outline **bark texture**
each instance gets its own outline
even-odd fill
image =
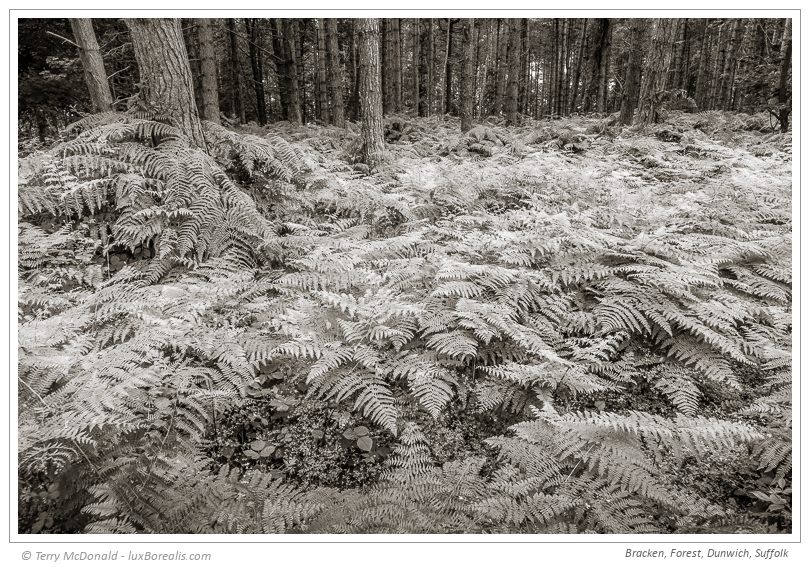
[[[70,19],[71,28],[77,45],[84,72],[85,81],[89,90],[92,108],[96,112],[102,112],[112,110],[113,101],[103,61],[95,35],[91,19],[87,18],[80,19]]]
[[[189,137],[192,142],[202,148],[206,147],[198,111],[194,98],[194,87],[190,68],[179,20],[160,18],[146,19],[126,19],[130,32],[133,48],[138,66],[144,101],[149,107],[169,117],[181,131]]]

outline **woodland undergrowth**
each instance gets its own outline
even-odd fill
[[[53,148],[21,158],[18,194],[19,522],[20,532],[163,533],[215,532],[312,533],[758,533],[791,531],[791,160],[789,135],[774,133],[764,117],[710,112],[691,115],[676,113],[647,131],[618,130],[609,120],[587,117],[537,122],[511,128],[488,122],[461,136],[454,120],[395,117],[386,120],[387,163],[373,172],[356,161],[356,132],[316,126],[231,129],[206,123],[207,152],[197,148],[159,116],[102,114],[78,121]]]

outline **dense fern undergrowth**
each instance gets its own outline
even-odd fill
[[[388,119],[388,163],[372,173],[355,162],[353,132],[319,127],[228,128],[206,123],[207,152],[196,148],[158,116],[103,114],[82,119],[52,149],[21,158],[19,196],[19,531],[39,533],[768,533],[791,531],[791,163],[789,135],[772,134],[760,118],[714,112],[673,116],[649,132],[617,132],[596,117],[540,122],[509,129],[490,123],[460,137],[452,121]]]

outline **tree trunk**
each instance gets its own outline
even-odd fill
[[[642,19],[634,19],[631,23],[629,57],[624,82],[623,96],[622,98],[619,122],[623,125],[631,125],[633,121],[633,116],[638,95],[640,81],[644,46],[644,31],[649,25],[649,21]]]
[[[521,64],[521,78],[519,84],[519,111],[523,113],[527,113],[528,105],[529,73],[529,52],[528,33],[529,19],[524,17],[521,21],[521,30],[520,34],[521,52],[520,56]]]
[[[463,34],[463,46],[464,58],[462,70],[461,91],[461,107],[460,112],[462,133],[466,132],[472,128],[474,109],[475,96],[474,87],[474,65],[476,44],[473,40],[474,34],[474,19],[467,19],[464,21]]]
[[[780,69],[780,77],[778,91],[778,105],[779,103],[778,117],[780,124],[781,133],[787,133],[789,129],[790,102],[791,98],[788,92],[788,83],[791,65],[792,51],[792,20],[788,17],[785,22],[780,53],[781,66]]]
[[[384,150],[381,81],[381,73],[379,29],[379,19],[358,19],[358,25],[359,43],[360,105],[362,119],[362,159],[371,168],[378,166],[384,159]]]
[[[600,55],[598,79],[597,82],[598,86],[596,106],[597,112],[602,113],[607,112],[607,100],[609,77],[611,45],[613,27],[611,19],[604,19],[605,27],[600,48]]]
[[[679,20],[671,18],[655,19],[654,28],[648,56],[644,70],[639,99],[638,110],[635,118],[634,125],[646,126],[656,121],[662,94],[665,90],[672,57],[672,47],[679,24]]]
[[[229,40],[229,61],[231,89],[230,88],[231,102],[231,112],[241,123],[245,122],[244,108],[242,103],[241,80],[241,71],[239,63],[239,56],[236,33],[235,29],[236,25],[234,19],[227,19],[226,24]]]
[[[496,64],[496,85],[495,102],[493,114],[499,114],[503,112],[504,108],[504,94],[506,90],[508,52],[509,20],[500,19],[498,27],[498,39],[499,43]]]
[[[179,20],[162,18],[135,18],[125,20],[130,32],[133,49],[138,67],[144,102],[151,108],[169,117],[180,130],[196,145],[205,149],[206,144],[194,96],[194,90],[190,67]]]
[[[411,22],[412,28],[411,32],[412,44],[412,94],[412,108],[415,115],[419,115],[420,95],[420,73],[419,69],[420,61],[420,19],[413,19]]]
[[[390,114],[392,96],[391,98],[390,80],[391,68],[390,55],[390,34],[387,33],[389,25],[389,19],[382,18],[379,23],[380,31],[380,51],[381,69],[381,91],[383,107],[383,116]]]
[[[334,124],[341,128],[345,128],[345,117],[343,99],[343,88],[342,71],[340,65],[337,26],[337,20],[332,18],[326,21],[327,49],[328,75],[331,97],[332,119]]]
[[[329,90],[327,87],[327,76],[326,27],[324,19],[316,19],[316,25],[317,43],[316,60],[317,75],[316,88],[317,93],[316,104],[316,113],[318,121],[324,124],[330,123],[332,119],[329,107]]]
[[[202,115],[206,120],[220,124],[219,96],[217,76],[217,66],[212,20],[208,19],[196,19],[199,44],[203,108]]]
[[[443,114],[452,113],[452,86],[453,76],[452,59],[453,55],[452,51],[453,45],[452,36],[453,24],[453,20],[448,17],[447,24],[446,47],[444,65],[444,78],[443,83],[444,91]]]
[[[287,84],[289,103],[287,114],[287,119],[294,124],[302,124],[301,101],[298,79],[299,74],[298,59],[298,46],[297,22],[289,19],[283,19],[284,28],[285,52],[287,63]]]
[[[577,108],[577,101],[583,61],[584,57],[587,32],[588,19],[583,19],[581,34],[573,80],[570,104],[570,113],[574,113]]]
[[[280,115],[283,120],[287,120],[290,106],[288,76],[289,76],[287,56],[287,41],[285,40],[284,29],[281,18],[277,18],[273,20],[273,38],[272,40],[276,73],[276,80],[279,92],[279,98],[281,109]]]
[[[429,115],[431,110],[430,106],[432,86],[431,78],[432,52],[432,36],[431,31],[432,23],[432,19],[427,20],[420,20],[420,46],[419,53],[420,57],[419,62],[419,89],[418,114],[421,118]]]
[[[249,58],[250,58],[256,104],[257,120],[260,125],[265,125],[267,122],[266,101],[265,97],[262,59],[258,47],[260,39],[259,36],[259,20],[255,19],[245,19],[245,24],[248,37]]]
[[[610,19],[599,19],[594,22],[590,39],[589,71],[585,89],[583,95],[583,112],[590,112],[598,108],[602,90],[604,75],[606,71],[606,60],[609,43]],[[666,46],[671,50],[671,45]]]
[[[511,125],[515,125],[519,123],[519,92],[521,49],[521,21],[518,19],[512,19],[510,29],[508,82],[507,91],[507,123]]]
[[[95,35],[91,19],[87,18],[70,19],[71,28],[77,45],[84,72],[85,81],[89,91],[93,112],[106,112],[112,109],[113,101],[103,61]]]
[[[358,121],[360,116],[359,105],[359,78],[358,61],[357,28],[357,20],[352,18],[351,45],[351,113],[354,121]]]
[[[709,34],[710,28],[708,20],[704,22],[704,27],[702,35],[698,67],[696,74],[696,81],[694,91],[692,94],[700,110],[705,109],[707,98],[706,94],[709,68],[710,64],[710,36]]]
[[[673,67],[673,76],[672,87],[678,89],[685,89],[685,78],[686,74],[685,69],[688,63],[686,59],[688,39],[689,18],[683,19],[681,27],[679,31],[677,43],[675,47],[675,61]]]
[[[726,50],[726,55],[723,67],[719,92],[719,98],[718,103],[721,109],[726,110],[730,109],[732,94],[733,76],[737,60],[737,56],[741,42],[743,28],[739,19],[733,20],[732,29],[730,33],[730,43]]]
[[[196,25],[193,20],[185,19],[181,19],[180,23],[188,56],[194,90],[195,102],[199,111],[203,108],[200,60],[198,46],[198,39],[196,33]]]
[[[392,111],[396,113],[400,112],[402,108],[402,76],[401,43],[400,19],[394,17],[391,21],[389,33],[391,50],[390,56],[391,66],[391,79]]]

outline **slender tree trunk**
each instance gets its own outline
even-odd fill
[[[612,33],[613,28],[611,19],[604,19],[605,24],[604,34],[602,38],[602,44],[600,48],[600,55],[598,79],[597,112],[604,113],[607,111],[607,100],[609,77],[611,47]]]
[[[362,119],[362,151],[363,161],[371,168],[378,166],[384,159],[384,149],[381,85],[381,73],[379,29],[379,19],[358,19],[360,78],[360,104]]]
[[[712,86],[709,107],[713,109],[720,108],[720,102],[722,99],[722,75],[725,63],[727,50],[727,34],[726,29],[728,26],[728,20],[720,25],[717,34],[717,38],[718,48],[716,52],[714,63],[714,70],[712,78]]]
[[[781,133],[787,133],[789,129],[790,101],[788,90],[788,82],[790,73],[792,53],[792,20],[788,17],[785,21],[780,52],[780,75],[778,91],[778,105],[779,103],[778,117],[780,124]]]
[[[720,85],[718,105],[724,110],[730,109],[734,69],[737,62],[737,56],[742,38],[742,28],[740,19],[735,19],[732,24],[732,28],[730,34],[730,42],[726,49],[726,56],[724,62]]]
[[[474,90],[474,71],[475,50],[476,46],[473,40],[475,23],[474,19],[466,19],[463,23],[463,49],[464,57],[462,70],[461,91],[461,107],[460,112],[462,133],[466,132],[472,128],[474,112],[475,93]]]
[[[208,19],[196,19],[197,30],[200,49],[202,94],[203,105],[202,114],[205,119],[220,124],[219,95],[217,76],[217,66],[212,20]]]
[[[685,17],[682,21],[681,28],[679,32],[677,43],[675,47],[675,57],[673,79],[672,87],[678,89],[685,89],[686,66],[688,62],[686,58],[688,42],[689,19]]]
[[[231,105],[231,112],[241,123],[245,123],[245,117],[244,108],[242,103],[241,80],[241,71],[239,63],[239,55],[237,41],[235,20],[229,17],[226,22],[229,44],[229,66]]]
[[[519,124],[519,102],[518,98],[519,94],[521,44],[521,23],[519,19],[513,19],[511,25],[509,49],[509,74],[507,92],[507,122],[512,125]]]
[[[392,102],[391,106],[394,113],[400,112],[402,108],[402,75],[401,44],[400,19],[392,18],[389,32],[391,52],[390,54],[391,68],[391,90]]]
[[[329,90],[327,87],[327,79],[326,62],[327,56],[326,49],[326,27],[324,19],[316,19],[316,26],[317,42],[318,48],[316,52],[317,59],[316,63],[317,71],[316,91],[318,95],[316,99],[317,105],[316,112],[318,120],[322,123],[327,124],[331,122],[331,117],[329,107]]]
[[[359,102],[359,72],[358,68],[359,64],[358,58],[359,54],[358,42],[357,23],[357,19],[352,19],[351,44],[351,112],[353,121],[358,121],[360,117]]]
[[[449,82],[451,78],[451,73],[450,58],[452,42],[452,20],[447,20],[448,26],[445,38],[444,61],[441,67],[442,76],[439,85],[440,107],[439,114],[443,116],[449,112],[450,100],[450,93]]]
[[[198,45],[198,39],[196,33],[196,25],[193,20],[183,19],[180,23],[189,60],[189,65],[191,70],[194,89],[195,102],[199,111],[202,111],[203,105],[201,75],[200,59]]]
[[[276,80],[279,91],[279,98],[281,109],[280,116],[284,121],[289,119],[288,112],[290,107],[289,86],[288,53],[287,44],[284,27],[280,18],[273,19],[273,40],[272,40],[276,73]]]
[[[260,38],[259,21],[255,19],[245,19],[245,24],[248,37],[248,48],[251,65],[258,123],[262,125],[267,123],[266,101],[264,87],[263,66],[261,54],[258,48]]]
[[[289,102],[289,106],[287,112],[287,119],[294,124],[302,124],[301,101],[298,78],[299,77],[298,54],[298,39],[296,31],[297,23],[289,19],[284,19],[284,38],[286,42],[286,46],[285,50],[287,61],[287,79]]]
[[[509,20],[500,19],[498,26],[498,38],[499,43],[496,64],[496,85],[495,102],[493,114],[499,114],[503,112],[504,108],[504,97],[506,89],[508,52],[509,40]]]
[[[699,109],[702,110],[706,108],[706,103],[707,97],[706,95],[708,75],[710,60],[710,28],[709,21],[705,21],[702,36],[698,66],[694,91],[692,94],[695,99]]]
[[[381,74],[381,87],[383,110],[383,116],[390,114],[392,101],[390,85],[391,66],[390,57],[390,34],[388,33],[389,19],[380,19],[380,44]]]
[[[587,19],[583,19],[580,39],[576,61],[572,86],[572,91],[570,103],[570,113],[574,113],[576,111],[578,94],[582,68],[582,63],[584,58],[586,41],[588,20]]]
[[[194,90],[190,67],[179,20],[162,18],[135,18],[125,20],[130,32],[132,45],[138,67],[144,100],[149,107],[169,117],[182,132],[197,146],[206,149],[206,144],[194,96]]]
[[[644,31],[649,25],[649,20],[639,19],[634,19],[631,24],[629,57],[626,70],[619,122],[623,125],[631,125],[633,121],[633,116],[638,95],[642,66],[644,43]]]
[[[310,22],[310,19],[293,19],[292,25],[295,49],[296,72],[295,77],[297,82],[300,102],[301,123],[306,123],[308,119],[307,114],[307,93],[305,77],[306,72],[305,59],[305,43],[306,29]]]
[[[412,87],[412,106],[414,115],[422,115],[419,113],[420,99],[420,72],[419,68],[420,64],[420,19],[413,19],[411,22],[412,28],[411,32],[412,42]]]
[[[112,109],[113,101],[106,72],[93,27],[92,20],[88,18],[70,19],[71,27],[75,41],[79,48],[79,55],[84,71],[85,81],[89,91],[92,108],[96,112],[105,112]]]
[[[679,24],[678,19],[666,18],[655,20],[650,48],[643,75],[639,98],[638,111],[633,124],[645,126],[657,121],[657,115],[662,95],[665,90],[672,57],[672,48]]]
[[[345,116],[343,100],[343,76],[340,64],[340,57],[338,41],[337,24],[337,20],[329,18],[326,22],[328,69],[328,73],[331,95],[332,117],[333,123],[340,128],[345,128]]]
[[[431,79],[432,49],[431,45],[432,35],[429,30],[432,26],[432,19],[428,20],[420,20],[419,74],[419,87],[418,116],[423,117],[430,115],[430,98],[432,87]]]
[[[519,82],[519,111],[523,113],[527,113],[528,101],[529,73],[529,60],[528,33],[529,19],[523,18],[521,21],[521,30],[520,34],[521,52],[520,56],[521,62],[521,78]]]
[[[556,56],[557,66],[557,72],[555,78],[555,105],[554,114],[559,116],[563,115],[565,106],[564,93],[564,87],[566,73],[565,62],[565,48],[567,41],[567,36],[569,23],[569,19],[563,19],[559,21],[559,38]]]

